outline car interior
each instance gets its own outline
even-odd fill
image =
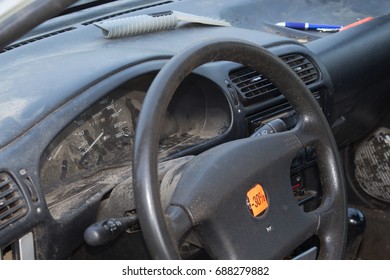
[[[45,9],[39,6],[36,27],[25,33],[20,23],[23,17],[0,19],[0,29],[12,18],[24,35],[1,46],[0,59],[0,260],[57,259],[63,260],[156,259],[341,259],[355,260],[390,259],[390,77],[390,3],[386,1],[260,0],[196,0],[108,0],[102,1],[81,1],[42,20]],[[366,18],[361,24],[336,30],[291,28],[276,23],[299,22],[332,24],[344,27]]]

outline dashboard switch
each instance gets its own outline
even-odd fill
[[[271,121],[266,123],[255,131],[251,136],[252,137],[260,136],[264,136],[269,134],[281,132],[286,131],[286,125],[284,121],[280,119],[275,119]]]
[[[111,241],[115,239],[122,233],[135,223],[137,222],[137,219],[134,215],[129,217],[117,218],[112,218],[98,222],[90,226],[85,230],[84,235],[84,239],[87,244],[91,246],[97,246],[106,244]]]

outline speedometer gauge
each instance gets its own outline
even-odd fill
[[[80,169],[87,169],[91,166],[99,165],[101,161],[109,161],[117,157],[116,153],[121,153],[129,144],[134,132],[133,128],[130,122],[131,118],[124,102],[107,97],[103,99],[89,112],[83,114],[73,122],[75,129],[72,135],[72,141],[70,144],[73,153],[77,158],[78,164]]]
[[[132,133],[128,126],[129,118],[126,113],[127,111],[120,102],[114,102],[113,99],[106,98],[99,101],[100,106],[96,106],[88,117],[85,113],[73,122],[78,126],[73,134],[73,137],[72,147],[77,149],[74,152],[78,155],[80,168],[88,169],[88,166],[93,165],[98,165],[100,160],[108,160],[113,156],[111,152],[115,149],[122,150],[125,145],[128,145],[128,140]]]
[[[134,133],[135,119],[138,115],[145,92],[132,92],[131,95],[123,96],[123,92],[118,91],[113,94],[100,100],[80,115],[61,132],[49,146],[44,156],[42,164],[41,174],[47,174],[44,178],[45,192],[50,192],[55,186],[55,182],[61,181],[65,183],[70,180],[82,176],[88,176],[110,165],[117,165],[123,163],[131,158],[131,150]]]

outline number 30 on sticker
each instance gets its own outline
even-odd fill
[[[265,192],[263,188],[260,184],[257,184],[247,192],[246,202],[249,210],[251,214],[255,217],[257,217],[265,212],[265,211],[268,207],[268,203],[267,198]]]

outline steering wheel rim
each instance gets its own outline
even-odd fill
[[[209,62],[220,61],[233,61],[250,67],[266,76],[284,95],[297,113],[299,137],[298,142],[308,143],[312,141],[311,135],[316,134],[317,146],[316,150],[323,189],[322,211],[318,216],[318,225],[315,232],[320,238],[322,248],[319,253],[319,259],[338,259],[343,257],[346,240],[346,198],[341,166],[336,144],[334,140],[329,126],[318,105],[305,85],[296,75],[281,59],[264,49],[247,42],[230,39],[215,39],[201,42],[188,48],[175,56],[162,68],[150,87],[144,101],[137,127],[134,144],[133,175],[138,216],[145,241],[152,257],[156,259],[179,259],[177,237],[171,221],[168,220],[161,203],[157,172],[158,152],[158,145],[165,112],[174,93],[180,84],[195,68]],[[193,223],[190,218],[187,224]]]

